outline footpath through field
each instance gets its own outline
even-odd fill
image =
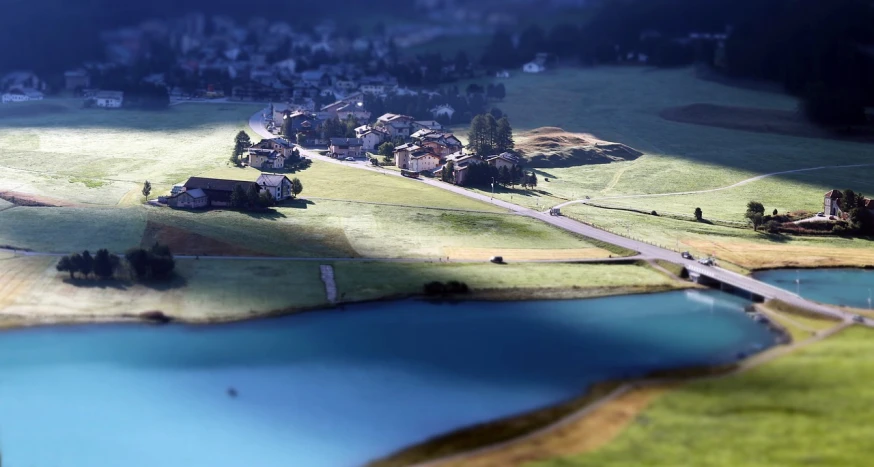
[[[416,183],[423,183],[464,196],[494,205],[515,213],[539,220],[568,231],[639,252],[644,259],[661,259],[683,265],[688,270],[767,299],[777,299],[794,306],[827,316],[849,322],[853,319],[853,315],[829,306],[807,300],[793,293],[745,276],[714,266],[702,266],[695,261],[682,259],[677,253],[663,248],[620,236],[562,216],[554,216],[470,191],[458,186],[431,179],[415,179]],[[358,169],[380,172],[388,176],[403,177],[400,173],[379,168],[361,163],[347,163],[301,148],[301,154],[314,159]],[[276,137],[264,128],[262,112],[257,112],[249,119],[249,125],[255,133],[265,138]],[[826,167],[818,167],[761,175],[721,189],[726,189],[778,174],[818,170]],[[874,327],[874,319],[862,318],[861,324]],[[874,166],[874,164],[860,164],[846,167]],[[689,194],[721,190],[714,189],[687,193]],[[668,194],[646,196],[668,196]]]

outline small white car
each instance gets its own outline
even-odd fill
[[[699,263],[706,266],[712,266],[715,264],[712,258],[703,258],[698,260]]]
[[[819,212],[815,215],[818,217],[823,217],[825,216],[824,212]]]
[[[348,161],[355,161],[355,158],[350,156],[351,157],[347,157],[343,160]]]

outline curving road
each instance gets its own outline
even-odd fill
[[[768,299],[776,299],[813,312],[846,321],[852,321],[853,315],[829,306],[805,299],[791,292],[775,287],[752,278],[717,267],[701,265],[695,261],[682,259],[678,253],[611,233],[562,216],[554,216],[470,191],[458,186],[431,179],[416,179],[415,182],[423,183],[506,209],[510,212],[536,219],[565,230],[636,251],[643,257],[649,259],[661,259],[684,265],[688,270]],[[388,176],[403,177],[400,173],[381,169],[362,162],[349,163],[330,158],[299,147],[302,155],[327,162],[344,165],[358,169],[382,173]],[[249,125],[254,132],[265,138],[276,137],[267,131],[263,124],[261,111],[250,117]],[[741,185],[774,175],[815,170],[826,168],[821,167],[766,174],[740,182],[732,187]],[[863,318],[863,324],[874,327],[874,319]],[[874,164],[860,164],[846,167],[874,166]],[[715,191],[731,187],[726,187],[700,192]]]

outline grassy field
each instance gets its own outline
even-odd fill
[[[720,260],[731,262],[749,269],[757,269],[786,266],[811,267],[834,265],[861,266],[874,264],[874,244],[871,240],[836,237],[814,237],[771,235],[754,231],[749,228],[733,227],[673,219],[660,216],[605,209],[582,205],[574,205],[563,208],[563,214],[620,234],[647,241],[677,251],[690,251],[696,256],[713,256]]]
[[[305,198],[320,198],[429,207],[499,212],[503,210],[490,204],[474,200],[412,180],[344,167],[340,165],[316,160],[310,168],[286,175],[290,178],[296,177],[300,179],[304,187],[301,196]],[[227,167],[208,171],[199,175],[206,177],[255,181],[262,172],[252,168],[238,168]]]
[[[658,70],[633,67],[600,67],[551,70],[537,75],[519,73],[506,80],[507,98],[496,105],[509,116],[515,130],[522,131],[547,126],[557,126],[569,131],[591,134],[600,139],[626,144],[646,154],[635,161],[542,170],[538,189],[545,192],[514,196],[514,201],[531,206],[553,205],[562,200],[617,195],[661,193],[719,188],[764,173],[827,165],[870,163],[870,146],[865,144],[754,133],[671,122],[661,118],[658,112],[667,107],[699,103],[787,110],[798,108],[795,99],[788,96],[736,88],[698,79],[691,69]],[[870,171],[852,170],[811,171],[803,176],[781,176],[762,185],[757,194],[765,205],[795,209],[817,205],[823,191],[835,187],[847,187],[864,192],[874,192]],[[718,213],[721,200],[714,198],[699,201],[704,212]],[[738,192],[737,197],[743,199],[748,193]],[[509,199],[510,193],[498,195]]]
[[[745,373],[725,378],[688,384],[659,398],[636,418],[618,438],[604,447],[588,454],[538,463],[539,466],[596,466],[601,467],[636,465],[659,466],[693,465],[700,466],[791,466],[814,465],[866,466],[870,464],[868,440],[874,435],[874,430],[868,422],[872,414],[874,395],[867,382],[874,376],[874,361],[867,357],[874,349],[870,329],[852,328],[824,341]]]
[[[195,321],[206,321],[245,317],[293,307],[298,308],[328,305],[317,263],[220,260],[177,260],[177,270],[181,279],[167,285],[152,286],[115,281],[68,281],[65,273],[59,273],[53,268],[57,259],[33,257],[0,258],[0,315],[39,316],[46,318],[108,317],[122,314],[158,310],[178,318]]]
[[[157,190],[185,180],[188,176],[225,165],[232,147],[234,134],[245,126],[248,116],[259,110],[260,106],[231,104],[204,105],[190,104],[174,106],[164,111],[109,111],[101,109],[82,109],[81,99],[54,99],[6,106],[0,113],[0,189],[8,189],[90,204],[115,205],[125,194],[142,186],[144,180],[150,180]]]
[[[571,264],[509,264],[505,265],[483,264],[418,264],[396,263],[391,264],[375,263],[335,263],[335,273],[339,294],[346,300],[367,300],[400,293],[420,293],[424,283],[432,281],[446,282],[453,280],[464,282],[475,291],[489,290],[564,289],[588,294],[609,293],[611,289],[625,291],[675,288],[677,284],[664,275],[648,267],[631,264],[625,265]]]
[[[50,322],[108,318],[156,310],[180,319],[198,322],[223,321],[328,305],[319,271],[319,262],[201,259],[177,259],[178,278],[168,284],[140,284],[122,281],[69,280],[67,274],[55,271],[56,258],[18,256],[0,252],[0,326],[11,318],[34,317]],[[431,264],[326,262],[334,266],[341,301],[355,301],[420,293],[425,282],[436,280],[462,280],[476,291],[528,292],[533,296],[561,298],[563,288],[580,297],[628,291],[667,290],[681,286],[647,267],[631,265],[570,265],[520,264],[503,266],[487,264]],[[548,291],[547,295],[537,295],[535,291]]]

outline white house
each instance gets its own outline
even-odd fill
[[[17,102],[21,102],[33,100],[42,100],[44,95],[40,92],[33,89],[13,89],[6,93],[4,93],[0,99],[2,103]]]
[[[440,165],[440,157],[428,151],[421,150],[423,151],[416,151],[410,155],[408,167],[410,171],[420,172],[434,170]]]
[[[498,71],[495,76],[497,78],[509,78],[510,76],[509,72],[506,70],[500,70],[502,71]]]
[[[360,132],[356,128],[356,137],[362,140],[364,151],[375,152],[379,145],[380,145],[387,140],[389,135],[381,129],[368,128]]]
[[[523,72],[530,73],[539,73],[544,71],[547,69],[541,64],[534,61],[527,63],[523,65]]]
[[[284,200],[290,198],[292,195],[292,185],[290,180],[284,175],[272,174],[261,174],[256,181],[261,188],[269,193],[278,201]]]
[[[430,111],[434,119],[444,116],[451,119],[455,111],[453,107],[448,104],[443,104],[431,109]]]
[[[120,108],[123,103],[123,92],[119,91],[99,91],[93,97],[96,106],[104,108]]]

